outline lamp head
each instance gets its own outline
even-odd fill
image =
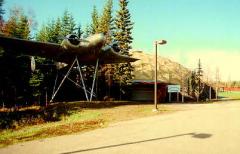
[[[155,44],[158,44],[163,45],[167,43],[167,41],[165,40],[160,40],[155,42],[157,43]]]

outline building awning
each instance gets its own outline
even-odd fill
[[[155,83],[155,81],[153,80],[134,80],[133,79],[132,84],[137,85],[154,85]],[[162,84],[167,85],[171,83],[167,83],[159,80],[158,79],[157,84]]]

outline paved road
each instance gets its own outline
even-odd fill
[[[107,128],[94,130],[86,133],[63,136],[17,144],[0,150],[0,153],[13,154],[26,154],[30,153],[37,154],[52,153],[56,154],[99,153],[107,153],[111,154],[116,153],[127,154],[131,153],[144,154],[154,153],[171,154],[240,154],[240,101],[229,102],[216,104],[194,105],[182,105],[188,109],[188,110],[177,112],[175,113],[150,117],[118,123],[114,124]]]

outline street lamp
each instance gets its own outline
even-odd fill
[[[167,41],[165,40],[158,40],[160,41],[155,41],[154,45],[155,47],[155,77],[154,92],[154,107],[153,111],[158,111],[157,104],[157,45],[160,44],[158,45],[163,45],[167,43]]]

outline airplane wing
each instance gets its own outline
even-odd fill
[[[107,46],[103,48],[101,53],[99,57],[101,59],[99,59],[100,61],[98,62],[103,63],[107,63],[105,64],[112,63],[120,63],[129,62],[133,62],[139,59],[129,57],[129,56],[122,55],[117,52],[114,51],[114,47],[113,49],[111,46]]]
[[[27,40],[15,38],[8,37],[4,36],[0,36],[0,46],[7,52],[12,52],[16,54],[21,54],[33,56],[39,56],[48,58],[52,58],[54,59],[60,55],[64,52],[62,46],[58,44],[54,43],[43,42]]]
[[[34,41],[8,37],[0,35],[0,46],[7,52],[13,52],[16,54],[34,56],[46,57],[47,58],[52,59],[58,62],[72,63],[76,56],[78,56],[79,62],[82,64],[95,64],[98,57],[101,64],[117,63],[132,62],[138,60],[133,58],[126,56],[121,55],[114,51],[114,49],[109,45],[102,47],[105,41],[105,37],[101,34],[97,34],[85,39],[89,42],[81,42],[81,41],[74,43],[67,39],[63,40],[62,44]]]

